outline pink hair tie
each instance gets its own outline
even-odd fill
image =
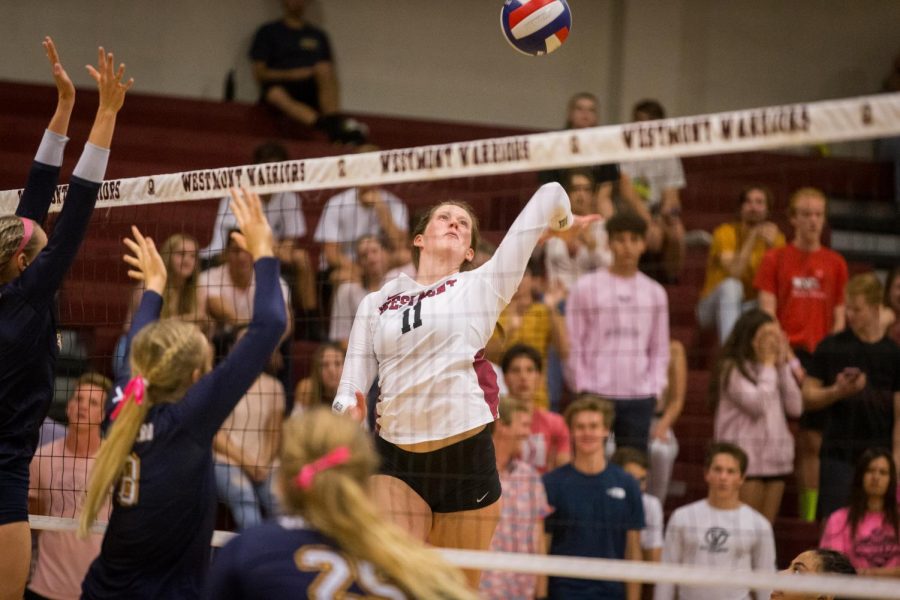
[[[13,256],[19,255],[24,249],[32,237],[34,230],[34,222],[28,218],[19,217],[23,225],[24,231],[23,236]]]
[[[351,457],[350,449],[346,446],[339,446],[316,460],[302,467],[299,473],[295,479],[295,483],[300,489],[305,490],[309,489],[316,474],[326,470],[346,463]]]
[[[118,403],[110,416],[110,421],[114,421],[125,404],[129,396],[133,396],[135,405],[140,406],[143,402],[145,394],[145,389],[147,382],[144,378],[138,375],[130,380],[122,393],[114,402],[118,399]]]

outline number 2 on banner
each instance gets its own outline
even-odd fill
[[[126,458],[119,483],[119,487],[117,495],[117,501],[119,505],[128,507],[136,505],[139,497],[140,459],[134,452]]]
[[[403,313],[403,320],[401,332],[403,334],[408,333],[412,329],[420,327],[422,325],[421,312],[421,302],[417,302],[412,308],[407,308]],[[412,326],[410,326],[409,319],[409,314],[412,309],[414,316]]]

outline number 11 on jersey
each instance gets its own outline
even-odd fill
[[[407,308],[403,313],[403,320],[401,333],[403,334],[407,333],[413,329],[422,326],[421,311],[422,304],[420,300],[411,308]],[[410,318],[409,312],[413,310],[413,322],[411,328],[409,320]]]

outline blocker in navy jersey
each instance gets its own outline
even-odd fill
[[[21,275],[0,286],[0,525],[27,520],[27,496],[29,465],[37,445],[39,428],[48,411],[52,397],[55,365],[59,350],[54,297],[75,257],[85,233],[96,199],[109,151],[88,144],[70,181],[65,203],[47,245]],[[54,165],[34,160],[25,189],[15,214],[41,224],[45,220],[58,181],[63,147],[67,139],[47,131],[38,153],[39,158],[53,153],[59,158]]]
[[[534,56],[548,54],[556,50],[566,41],[572,26],[571,12],[566,0],[506,0],[501,11],[501,28],[508,42],[519,52]]]
[[[210,544],[214,527],[216,492],[211,451],[213,437],[231,411],[262,371],[285,329],[286,323],[285,307],[280,289],[278,261],[273,258],[259,258],[254,266],[257,285],[254,300],[254,315],[246,334],[222,363],[192,386],[180,402],[151,406],[114,493],[113,509],[100,555],[91,566],[83,585],[83,598],[171,599],[199,597],[210,556]],[[157,319],[162,306],[162,297],[149,290],[144,295],[131,327],[128,343],[143,326]]]
[[[344,597],[377,598],[388,600],[405,600],[408,596],[397,587],[379,576],[372,565],[348,555],[334,542],[313,529],[299,517],[283,517],[274,522],[269,522],[247,530],[227,544],[217,555],[211,571],[204,597],[210,600],[235,600],[328,599]]]

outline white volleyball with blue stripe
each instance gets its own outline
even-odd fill
[[[501,13],[501,28],[508,42],[518,51],[533,56],[548,54],[559,48],[568,37],[572,24],[571,12],[566,0],[505,0]]]

